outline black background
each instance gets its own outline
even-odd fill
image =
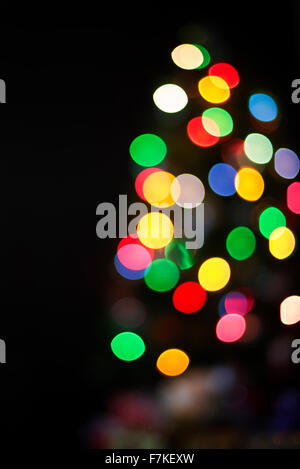
[[[16,445],[77,448],[81,446],[80,429],[94,414],[105,409],[106,396],[119,385],[118,380],[98,377],[95,368],[103,370],[109,360],[104,326],[106,277],[111,261],[114,243],[97,239],[95,233],[97,203],[104,201],[115,201],[118,194],[128,193],[131,183],[128,166],[128,145],[135,136],[149,128],[153,119],[152,92],[172,72],[168,54],[179,42],[178,30],[186,23],[198,23],[218,38],[220,60],[225,57],[238,67],[241,78],[258,86],[263,85],[279,97],[284,115],[289,117],[284,129],[291,147],[297,148],[300,107],[291,102],[291,81],[299,77],[298,24],[300,17],[295,3],[285,2],[281,5],[263,2],[234,5],[173,5],[163,11],[160,6],[147,4],[138,10],[131,6],[131,10],[103,12],[88,19],[68,15],[68,21],[62,19],[60,14],[33,16],[27,21],[0,21],[0,77],[7,83],[7,104],[0,107],[0,173],[1,233],[0,262],[2,273],[0,288],[0,335],[7,343],[7,364],[0,367],[2,444],[8,442]]]

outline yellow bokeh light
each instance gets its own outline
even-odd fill
[[[283,300],[280,306],[280,318],[282,323],[286,325],[291,325],[297,323],[300,319],[300,297],[295,295],[293,295]]]
[[[280,259],[284,259],[291,255],[295,248],[296,243],[295,241],[295,237],[293,233],[289,228],[283,226],[275,229],[271,234],[269,238],[269,248],[270,252],[275,258]]]
[[[137,234],[140,241],[147,247],[154,249],[159,249],[164,247],[170,243],[173,238],[174,234],[174,227],[172,222],[169,217],[165,214],[158,212],[152,212],[143,216],[139,222],[137,226]]]
[[[173,348],[175,349],[170,349],[166,350],[162,353],[160,355],[157,360],[156,365],[159,371],[163,374],[169,376],[177,376],[181,374],[186,370],[188,366],[190,361],[188,355],[180,349]]]
[[[203,55],[199,48],[191,44],[181,44],[174,49],[171,54],[172,59],[175,64],[179,67],[186,70],[192,70],[198,68],[202,64],[204,60]]]
[[[210,258],[203,262],[198,272],[198,279],[200,284],[205,290],[210,291],[216,291],[222,289],[228,282],[230,278],[231,272],[230,267],[228,263],[225,259],[217,257],[213,257],[215,258]]]
[[[207,101],[211,103],[222,103],[228,100],[230,96],[230,89],[228,85],[225,80],[220,77],[214,76],[206,76],[199,81],[198,86],[199,92],[202,97]]]
[[[145,200],[152,205],[161,208],[168,207],[176,203],[171,194],[171,186],[174,180],[175,180],[175,176],[168,172],[164,171],[158,171],[154,172],[147,177],[143,185],[143,192]]]
[[[259,199],[262,195],[264,191],[264,181],[261,175],[256,169],[248,167],[243,167],[237,172],[235,179],[235,184],[236,190],[239,196],[244,199],[248,201],[255,201]]]

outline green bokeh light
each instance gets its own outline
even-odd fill
[[[259,219],[259,229],[261,233],[264,237],[268,239],[273,231],[277,228],[282,226],[286,226],[286,220],[284,215],[278,208],[274,207],[268,207],[260,214]]]
[[[239,260],[244,260],[250,257],[253,253],[255,249],[256,245],[256,241],[255,237],[253,233],[249,228],[242,226],[235,228],[231,231],[227,237],[226,242],[226,247],[228,252],[234,259]]]
[[[134,161],[138,164],[145,167],[150,167],[155,166],[161,162],[165,157],[167,152],[167,148],[165,143],[159,136],[152,134],[142,134],[135,138],[130,145],[129,150],[131,156]]]
[[[179,269],[175,263],[168,259],[155,259],[145,271],[144,279],[147,286],[151,289],[155,291],[162,292],[168,291],[175,287],[179,279]]]
[[[247,156],[249,160],[255,163],[259,164],[263,164],[268,163],[272,159],[273,153],[273,148],[272,144],[269,139],[265,136],[261,134],[257,133],[252,133],[247,136],[244,143],[244,149]]]
[[[137,359],[142,356],[145,350],[145,346],[143,341],[140,336],[134,333],[130,332],[122,332],[114,337],[111,343],[111,348],[114,354],[120,359],[126,361],[132,361]]]
[[[166,247],[164,253],[165,253],[165,257],[175,263],[181,270],[185,270],[191,268],[195,263],[195,258],[194,251],[190,250],[191,249],[186,249],[185,245],[185,241],[178,239],[173,239]]]
[[[232,132],[233,128],[233,122],[231,117],[229,113],[223,109],[218,107],[214,107],[208,109],[203,112],[202,116],[211,119],[217,124],[219,131],[218,135],[214,136],[223,137],[228,135]],[[210,129],[206,128],[206,130],[210,133],[212,133]],[[204,122],[204,126],[205,128],[205,124]]]
[[[211,58],[209,53],[205,47],[201,45],[197,44],[192,44],[195,46],[200,50],[203,56],[203,60],[202,64],[198,67],[197,68],[197,69],[201,69],[206,67],[210,62]]]

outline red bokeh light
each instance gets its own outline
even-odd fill
[[[295,182],[288,186],[287,191],[287,205],[289,209],[293,212],[297,214],[300,214],[300,182]]]
[[[202,147],[209,147],[215,145],[219,141],[219,137],[211,135],[206,131],[203,125],[203,121],[201,116],[198,116],[189,121],[187,125],[187,133],[190,140],[196,145]]]
[[[233,88],[237,86],[239,82],[239,75],[236,69],[231,65],[227,63],[217,63],[209,68],[208,73],[208,75],[213,76],[217,76],[225,80],[229,87]]]
[[[193,313],[199,310],[205,304],[207,295],[205,290],[201,286],[199,283],[193,282],[185,282],[177,287],[173,294],[173,304],[176,309],[181,312],[188,314]]]

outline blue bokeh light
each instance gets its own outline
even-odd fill
[[[256,119],[264,122],[268,122],[272,121],[276,118],[278,111],[277,106],[275,102],[268,94],[258,93],[251,96],[249,100],[249,109],[251,113]]]
[[[236,191],[235,182],[236,171],[231,165],[224,163],[218,163],[211,168],[209,172],[208,179],[209,184],[212,190],[219,195],[224,196],[229,196],[233,195]]]

